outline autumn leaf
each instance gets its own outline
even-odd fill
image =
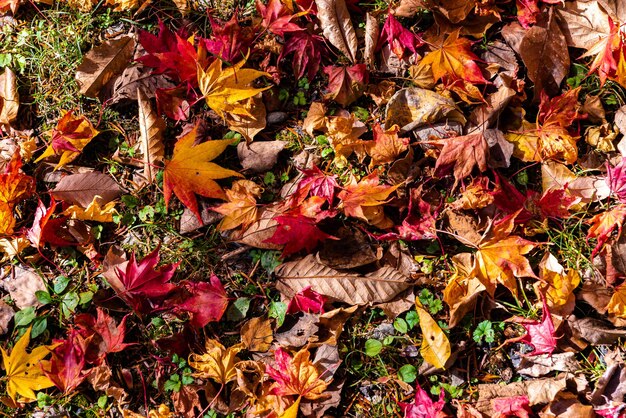
[[[395,191],[401,184],[391,186],[379,184],[380,180],[377,172],[372,173],[358,181],[353,176],[348,183],[338,196],[341,201],[340,207],[347,216],[352,216],[362,220],[380,228],[388,228],[394,224],[385,216],[381,206],[386,203],[389,195]]]
[[[596,71],[600,79],[600,85],[603,86],[607,79],[615,76],[618,69],[618,62],[620,50],[622,50],[623,44],[622,36],[619,25],[616,25],[611,17],[607,15],[607,22],[608,32],[605,34],[598,33],[598,38],[596,42],[588,48],[586,52],[581,58],[593,57],[592,61],[589,67],[588,76]]]
[[[466,38],[460,37],[460,30],[456,30],[448,35],[445,39],[441,37],[429,42],[431,46],[432,50],[424,56],[418,65],[421,67],[430,67],[435,81],[441,80],[445,78],[453,79],[460,79],[471,83],[482,84],[487,82],[476,62],[479,58],[471,51],[471,46],[472,42]]]
[[[476,246],[474,269],[472,273],[483,283],[489,294],[493,295],[499,282],[510,290],[513,295],[517,297],[517,286],[516,277],[536,277],[531,268],[529,261],[523,256],[539,245],[518,236],[510,235],[514,227],[514,222],[518,212],[517,212],[497,222],[493,223]]]
[[[615,290],[611,297],[607,306],[607,312],[620,318],[626,318],[626,282],[625,282],[615,288]]]
[[[1,75],[0,73],[0,125],[4,124],[8,125],[15,121],[18,115],[19,103],[19,96],[17,86],[17,78],[15,74],[8,66]],[[2,2],[0,2],[0,12],[2,9]]]
[[[87,313],[76,315],[74,321],[82,336],[89,341],[86,352],[86,360],[92,364],[101,364],[109,353],[121,352],[132,344],[124,343],[126,331],[126,322],[128,314],[117,325],[114,319],[110,316],[102,309],[96,307],[97,317]]]
[[[399,155],[408,149],[409,142],[409,138],[399,138],[398,133],[400,129],[397,125],[394,125],[385,131],[380,124],[375,124],[373,130],[374,140],[367,143],[367,153],[372,159],[370,166],[390,163],[394,162]]]
[[[436,219],[438,214],[438,210],[422,199],[421,194],[422,192],[420,188],[410,189],[410,197],[407,214],[400,225],[393,226],[397,231],[375,236],[379,240],[399,240],[412,241],[436,238]]]
[[[205,326],[210,322],[218,322],[222,317],[228,305],[229,300],[222,284],[218,277],[213,273],[208,282],[191,282],[187,281],[182,284],[189,295],[187,298],[173,307],[176,312],[187,312],[191,314],[191,325],[197,328],[201,328]]]
[[[467,313],[473,310],[480,295],[486,288],[479,279],[472,274],[473,267],[470,253],[461,253],[455,255],[452,259],[452,263],[454,267],[454,272],[450,278],[443,292],[443,301],[450,307],[450,319],[447,325],[451,328],[455,327],[463,318]]]
[[[378,45],[376,49],[380,50],[385,43],[389,44],[392,52],[401,60],[404,55],[407,49],[415,55],[417,52],[416,48],[424,44],[420,37],[409,30],[403,27],[401,23],[395,18],[393,14],[389,13],[385,22],[378,41]]]
[[[513,416],[521,418],[528,418],[531,416],[532,412],[529,399],[527,395],[523,395],[519,396],[514,396],[492,399],[491,403],[494,413],[493,418],[505,418]]]
[[[44,373],[54,384],[59,389],[65,394],[73,392],[82,382],[86,378],[88,373],[84,372],[87,342],[80,334],[79,332],[72,328],[69,332],[66,340],[54,340],[57,345],[52,352],[52,356],[48,364],[48,368],[43,369]]]
[[[229,140],[211,140],[195,146],[198,130],[198,124],[190,132],[179,138],[175,145],[172,159],[166,162],[163,174],[163,184],[165,201],[167,206],[173,193],[194,213],[202,223],[195,194],[207,197],[223,199],[225,195],[223,189],[213,180],[231,177],[242,177],[242,175],[232,170],[225,169],[216,164],[210,162],[225,150],[233,141]]]
[[[15,221],[13,210],[16,204],[22,200],[30,196],[35,190],[35,183],[33,178],[24,174],[21,169],[22,162],[19,151],[15,151],[9,162],[4,168],[3,172],[0,175],[0,234],[4,235],[8,235],[12,234]]]
[[[253,81],[262,76],[270,76],[267,73],[256,70],[242,68],[246,61],[244,60],[230,67],[223,69],[223,62],[219,59],[214,59],[206,70],[198,65],[197,74],[199,87],[205,99],[208,106],[223,117],[225,112],[244,115],[248,115],[250,113],[242,106],[241,102],[271,87],[260,88],[256,88],[249,86]]]
[[[296,202],[300,202],[308,196],[316,196],[324,198],[332,206],[336,191],[339,186],[336,179],[337,179],[337,175],[329,175],[320,170],[315,164],[309,169],[302,170],[303,178],[298,182],[294,197]]]
[[[25,349],[29,346],[31,329],[29,328],[16,343],[9,355],[4,349],[0,347],[6,376],[6,389],[8,394],[14,401],[18,400],[31,401],[36,400],[35,390],[39,390],[54,386],[54,383],[44,374],[43,369],[49,368],[49,362],[42,360],[50,353],[54,346],[39,346],[35,348],[28,354]],[[18,394],[22,398],[17,398]]]
[[[56,156],[60,157],[55,169],[59,169],[77,158],[85,147],[99,133],[85,116],[75,116],[72,110],[71,112],[65,112],[55,128],[49,134],[51,137],[51,142],[42,155],[34,161],[37,162],[45,158]]]
[[[291,62],[295,77],[299,79],[306,75],[309,80],[312,80],[318,72],[322,56],[326,54],[326,50],[323,39],[319,36],[310,34],[305,31],[299,31],[291,34],[287,39],[284,47],[279,58],[280,61],[292,53],[293,55]]]
[[[290,301],[287,308],[287,313],[292,314],[300,312],[311,313],[324,313],[324,305],[326,298],[322,295],[312,290],[309,285],[295,294]]]
[[[515,317],[511,321],[521,324],[527,332],[523,336],[507,340],[505,343],[518,342],[522,342],[531,345],[534,350],[524,355],[531,356],[543,354],[551,354],[556,348],[557,342],[554,325],[552,319],[545,297],[542,297],[543,307],[542,320],[531,320],[524,318]]]
[[[123,300],[136,312],[144,312],[149,309],[149,305],[152,299],[162,298],[170,292],[175,289],[175,285],[167,282],[173,277],[178,264],[170,264],[162,266],[158,269],[154,269],[158,263],[160,258],[159,253],[160,248],[157,247],[139,262],[136,261],[135,253],[132,253],[129,261],[123,270],[118,268],[117,271],[117,280],[109,280],[109,284],[113,287],[119,297]]]
[[[322,379],[316,367],[310,360],[310,354],[306,347],[297,352],[293,357],[281,347],[274,351],[275,359],[275,363],[274,367],[268,366],[266,372],[275,382],[272,386],[271,393],[280,396],[288,396],[295,395],[307,399],[316,400],[324,397],[328,383]]]
[[[455,187],[460,180],[470,175],[474,167],[478,167],[481,172],[487,171],[487,162],[489,155],[489,147],[485,138],[482,132],[468,134],[464,136],[449,138],[443,140],[444,145],[439,157],[435,166],[435,176],[440,176],[450,167],[454,167]]]
[[[621,235],[622,226],[626,217],[626,204],[620,204],[609,210],[597,214],[586,222],[591,225],[587,234],[587,239],[595,238],[597,243],[592,252],[592,259],[600,251],[609,238],[614,229],[617,228],[620,235]]]
[[[241,329],[241,341],[249,352],[266,352],[270,349],[273,339],[272,324],[269,319],[257,318],[252,318],[243,325]]]
[[[86,220],[100,222],[113,222],[113,217],[118,213],[115,208],[115,202],[109,202],[105,205],[101,206],[99,202],[99,196],[95,196],[93,200],[85,209],[78,205],[73,205],[64,210],[62,214],[72,219]]]
[[[194,375],[198,377],[211,379],[220,384],[224,385],[236,379],[237,378],[236,365],[240,361],[237,355],[243,348],[243,344],[238,344],[232,347],[226,348],[217,340],[207,338],[205,342],[205,353],[201,354],[192,353],[189,358],[189,365],[197,371]]]
[[[420,348],[420,352],[425,361],[431,364],[436,368],[441,369],[445,369],[446,363],[450,357],[451,353],[451,346],[447,337],[438,324],[424,308],[418,298],[416,298],[416,309],[420,320],[419,323],[422,334],[422,343]]]
[[[260,1],[257,0],[256,5],[257,10],[262,19],[261,25],[269,31],[276,35],[284,38],[286,33],[301,31],[304,29],[290,21],[294,18],[298,17],[301,13],[294,14],[285,6],[281,0],[271,0],[265,5]]]
[[[348,106],[359,98],[363,93],[368,80],[368,73],[365,64],[357,64],[349,67],[345,66],[327,66],[323,68],[324,73],[328,76],[328,84],[324,98],[335,101],[343,106]]]
[[[443,387],[440,392],[438,401],[433,402],[428,393],[416,382],[415,399],[412,403],[397,402],[404,414],[404,418],[442,418],[447,416],[443,411],[445,404],[444,392]]]
[[[34,247],[38,248],[48,243],[57,246],[68,246],[77,245],[76,238],[67,231],[67,217],[52,218],[56,209],[57,202],[52,198],[50,205],[47,209],[45,204],[40,200],[36,209],[32,227],[28,229],[26,235]]]
[[[535,283],[536,292],[539,296],[544,294],[548,305],[553,313],[565,315],[570,313],[574,310],[575,298],[574,291],[580,283],[581,279],[579,273],[574,269],[565,269],[552,254],[546,253],[539,265],[540,269],[539,277],[542,281]]]
[[[214,211],[223,214],[224,217],[218,226],[219,230],[224,231],[236,228],[241,225],[245,229],[257,219],[258,211],[256,199],[261,195],[262,189],[252,181],[246,180],[238,180],[233,183],[231,189],[225,191],[226,198],[227,202],[213,208]]]
[[[207,51],[215,55],[228,62],[232,62],[242,59],[247,56],[251,45],[255,35],[253,28],[241,26],[237,17],[237,13],[233,13],[231,19],[225,22],[220,21],[209,16],[212,31],[210,39],[203,39],[204,45]]]

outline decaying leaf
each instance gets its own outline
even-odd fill
[[[17,117],[19,106],[19,97],[17,89],[17,79],[15,73],[10,68],[6,68],[2,74],[0,74],[0,125],[4,124],[8,125],[12,123]]]
[[[322,29],[325,38],[348,58],[352,63],[356,62],[358,45],[356,35],[345,0],[315,0]]]
[[[107,204],[117,198],[122,192],[120,186],[109,176],[103,173],[95,172],[72,174],[62,178],[51,192],[54,198],[60,200],[86,208],[93,202],[96,201],[101,205]]]
[[[138,105],[139,110],[140,142],[140,148],[144,165],[144,170],[145,176],[149,181],[153,181],[156,175],[157,168],[156,164],[163,161],[164,155],[163,132],[165,128],[165,122],[154,110],[148,98],[138,87],[137,92]]]
[[[416,301],[416,309],[420,320],[419,323],[422,334],[422,342],[420,352],[425,361],[439,369],[445,369],[448,360],[451,354],[451,345],[446,335],[437,323],[421,304],[418,298]]]

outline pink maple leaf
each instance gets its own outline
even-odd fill
[[[626,203],[626,159],[623,158],[615,167],[611,167],[607,162],[607,175],[605,180],[611,191],[617,198],[621,203]]]
[[[92,364],[101,364],[107,354],[123,351],[127,347],[133,344],[124,343],[126,328],[126,320],[128,315],[123,318],[119,324],[101,308],[97,308],[97,318],[90,314],[80,314],[75,317],[75,322],[82,336],[90,339],[86,354],[87,361]]]
[[[503,398],[496,398],[491,400],[492,407],[495,413],[492,418],[503,418],[510,417],[529,418],[529,414],[533,412],[530,409],[528,396],[523,395],[521,396],[515,396]]]
[[[56,202],[52,197],[50,207],[46,208],[43,202],[40,200],[36,209],[32,227],[27,231],[26,236],[36,249],[47,243],[58,246],[71,246],[79,244],[76,240],[67,230],[66,226],[68,218],[66,217],[52,218],[56,209]]]
[[[397,232],[392,232],[373,237],[380,240],[398,240],[413,241],[427,239],[436,239],[436,222],[437,210],[433,211],[432,206],[421,198],[419,189],[412,189],[407,215],[400,226],[396,226]]]
[[[253,29],[249,27],[240,27],[237,17],[237,12],[235,12],[229,21],[223,22],[209,17],[212,30],[211,37],[203,40],[205,46],[208,51],[226,61],[231,62],[242,60],[246,56],[254,38],[255,33]]]
[[[328,175],[321,171],[317,166],[313,165],[313,168],[301,170],[304,176],[298,183],[296,190],[294,194],[297,201],[300,202],[308,196],[317,196],[323,198],[332,206],[336,191],[339,186],[336,175]]]
[[[289,304],[287,309],[287,313],[290,314],[301,312],[318,314],[324,312],[324,304],[327,298],[311,289],[311,286],[308,286],[294,295]]]
[[[525,355],[530,356],[545,354],[552,354],[556,347],[557,343],[554,326],[545,297],[542,296],[543,311],[541,320],[530,320],[526,318],[515,317],[511,320],[522,325],[526,331],[526,334],[520,337],[507,340],[507,342],[522,342],[533,347],[533,351]]]
[[[416,389],[415,398],[413,403],[409,403],[397,402],[404,414],[404,418],[438,418],[448,416],[442,411],[445,406],[444,391],[442,388],[439,396],[439,400],[435,402],[431,399],[427,392],[423,390],[419,384],[416,384]]]
[[[380,50],[385,43],[389,44],[392,52],[400,59],[404,56],[407,49],[415,54],[417,52],[416,47],[422,46],[423,42],[418,35],[403,27],[401,23],[390,13],[389,13],[380,35],[378,43],[377,50]]]

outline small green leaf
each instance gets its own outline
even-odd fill
[[[36,315],[34,307],[28,307],[16,312],[14,317],[15,325],[16,327],[20,327],[27,326],[35,319]]]
[[[368,339],[365,343],[365,354],[368,356],[372,357],[376,356],[382,351],[383,345],[379,340],[373,339]]]
[[[415,381],[417,377],[417,370],[415,366],[408,364],[406,364],[399,369],[397,374],[398,374],[399,379],[407,383],[411,383]]]
[[[42,317],[38,317],[33,320],[32,325],[31,334],[31,338],[35,338],[43,334],[47,328],[47,317],[43,316]]]
[[[250,305],[251,298],[243,297],[237,299],[228,309],[226,314],[228,321],[239,321],[245,318],[249,309]]]
[[[40,303],[44,305],[48,304],[52,302],[52,298],[48,292],[46,291],[37,291],[36,290],[35,295]]]
[[[419,325],[419,317],[416,311],[412,310],[413,311],[410,311],[406,314],[405,319],[409,327],[409,329],[413,329],[418,323]]]
[[[276,319],[277,327],[281,327],[284,322],[286,314],[287,308],[287,304],[280,302],[276,302],[272,301],[269,305],[268,312],[268,317]]]
[[[61,301],[61,309],[63,316],[67,318],[74,312],[80,301],[79,295],[76,292],[73,291],[66,293],[63,297]]]
[[[53,289],[54,293],[58,295],[62,293],[66,289],[70,282],[70,278],[69,278],[65,276],[59,276],[54,279],[53,285]]]
[[[395,330],[402,334],[406,334],[408,331],[408,325],[406,321],[404,319],[400,318],[396,318],[393,324]]]
[[[104,409],[106,406],[108,401],[108,397],[107,395],[103,395],[99,397],[97,401],[97,405],[102,409]]]

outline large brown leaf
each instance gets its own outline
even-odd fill
[[[4,72],[0,75],[0,124],[9,124],[15,120],[17,116],[19,105],[19,98],[17,89],[17,85],[15,73],[8,68],[6,68]]]
[[[537,24],[527,31],[520,45],[520,55],[527,68],[528,77],[535,83],[535,97],[538,101],[540,91],[544,91],[551,96],[557,95],[560,90],[560,84],[568,73],[570,62],[566,39],[557,23],[557,19],[550,13],[539,16]]]
[[[102,205],[114,200],[122,191],[119,185],[108,175],[98,172],[90,172],[70,175],[63,178],[51,192],[54,198],[68,202],[73,204],[77,204],[85,208],[92,202],[95,196],[100,196],[98,203]]]
[[[588,50],[603,38],[605,38],[610,35],[609,15],[600,5],[598,1],[579,1],[569,2],[565,3],[564,7],[557,9],[557,16],[568,45],[574,47]]]
[[[120,74],[129,64],[133,55],[135,47],[135,39],[131,36],[124,36],[120,38],[112,40],[108,40],[88,52],[77,70],[76,79],[80,87],[80,93],[86,96],[94,98],[98,97],[101,89],[115,76]]]
[[[356,35],[345,0],[315,0],[317,6],[320,25],[323,29],[323,34],[330,42],[334,46],[350,59],[351,62],[356,62],[356,57],[358,44]]]
[[[389,301],[401,292],[412,286],[407,277],[394,268],[386,266],[366,275],[360,275],[356,273],[339,271],[326,266],[319,262],[315,255],[310,254],[302,259],[282,264],[276,270],[275,274],[279,278],[277,289],[287,297],[291,297],[296,293],[310,286],[315,292],[333,299],[353,305],[364,305]]]
[[[153,181],[156,175],[157,170],[154,166],[155,164],[163,161],[164,156],[163,133],[165,126],[165,122],[155,111],[148,98],[142,90],[138,88],[137,90],[140,134],[140,146],[144,167],[144,175],[149,181]]]

